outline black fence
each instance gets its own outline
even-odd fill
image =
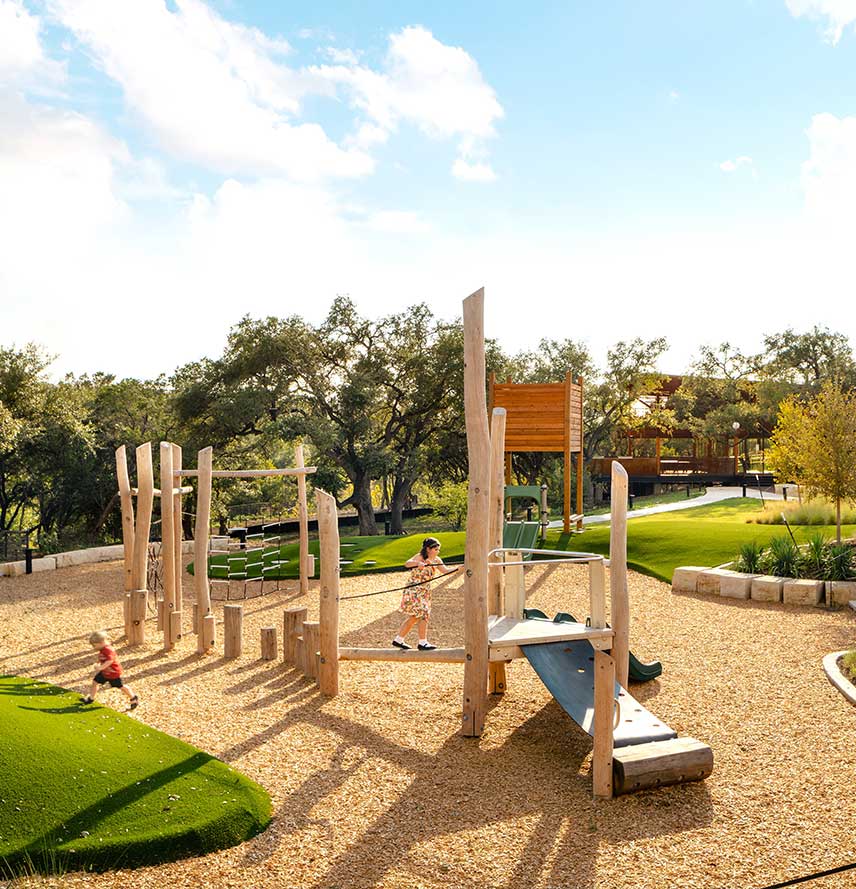
[[[0,531],[0,562],[8,562],[24,560],[29,552],[31,559],[32,553],[30,546],[30,538],[31,532],[27,531]]]

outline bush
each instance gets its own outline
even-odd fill
[[[764,550],[755,540],[741,545],[739,557],[736,562],[736,570],[747,573],[754,574],[759,573]]]
[[[825,578],[827,570],[828,542],[822,532],[815,532],[809,539],[801,553],[798,568],[798,576],[811,579],[821,579]]]
[[[824,579],[834,581],[843,581],[851,579],[856,575],[856,565],[854,565],[854,548],[848,544],[832,543],[828,548],[826,571]]]
[[[761,565],[765,573],[777,576],[790,577],[796,577],[800,561],[800,553],[798,548],[791,538],[786,536],[779,536],[771,539],[769,546],[764,553]]]

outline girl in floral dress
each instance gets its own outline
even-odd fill
[[[402,649],[408,649],[412,647],[405,642],[405,638],[414,625],[418,625],[418,651],[428,651],[436,649],[436,645],[430,644],[427,637],[429,620],[431,609],[431,593],[430,582],[437,573],[446,574],[455,572],[456,568],[447,568],[439,557],[440,543],[436,538],[431,537],[424,539],[421,551],[406,562],[405,567],[411,568],[411,585],[403,592],[399,611],[407,615],[400,627],[398,634],[392,641],[393,646]]]

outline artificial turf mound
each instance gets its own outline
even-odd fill
[[[107,707],[81,705],[79,694],[40,681],[4,675],[0,679],[0,877],[10,878],[33,871],[53,873],[69,870],[135,867],[205,853],[235,845],[262,831],[270,821],[272,803],[264,789],[214,757]]]

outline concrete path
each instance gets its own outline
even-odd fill
[[[659,513],[688,509],[706,505],[730,498],[742,498],[743,491],[742,487],[708,487],[703,496],[627,511],[629,519]],[[610,522],[610,513],[586,516],[582,519],[584,525],[604,523]],[[779,493],[775,494],[764,491],[763,496],[765,501],[777,500],[782,502],[783,496]],[[760,493],[757,488],[753,489],[747,487],[746,493],[749,498],[760,499]],[[562,519],[550,523],[550,528],[563,527]]]

